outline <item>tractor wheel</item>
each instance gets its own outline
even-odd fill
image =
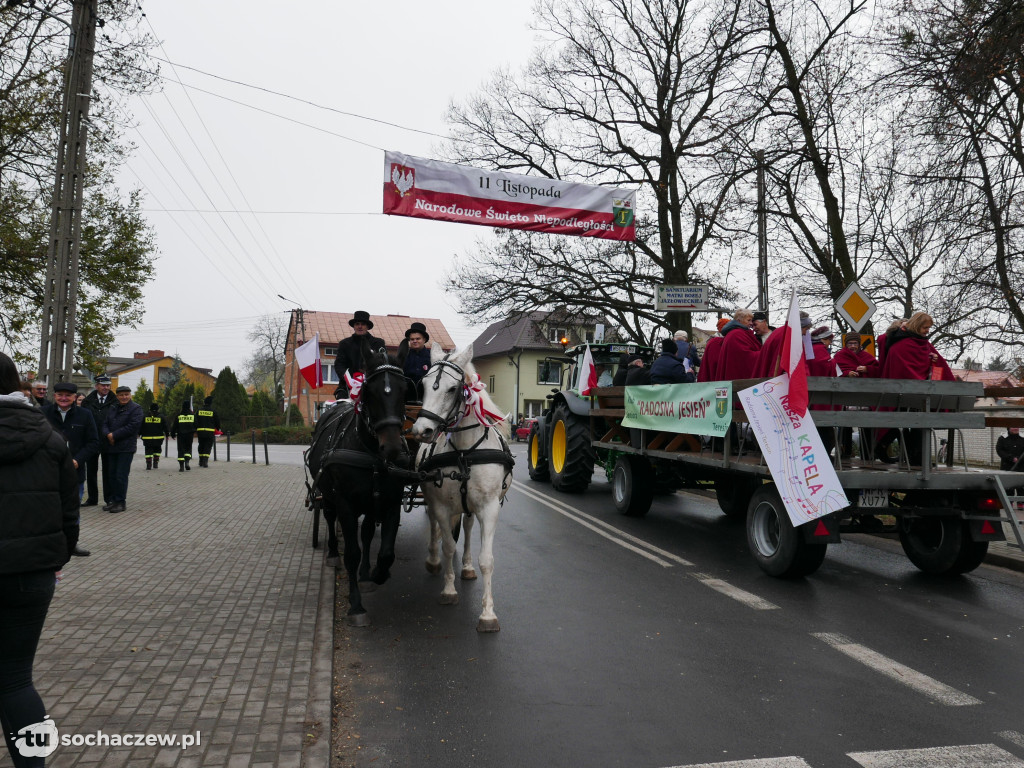
[[[586,489],[591,480],[595,463],[595,452],[591,444],[589,421],[572,413],[564,403],[555,408],[550,424],[548,462],[552,485],[557,490],[565,492],[581,492]]]
[[[544,448],[540,428],[540,421],[534,423],[527,439],[527,459],[528,471],[530,479],[539,482],[547,482],[549,478],[548,460]]]
[[[819,568],[827,552],[827,544],[810,544],[804,541],[803,535],[793,525],[776,488],[773,484],[763,486],[754,492],[749,504],[746,522],[748,546],[759,566],[767,575],[790,578],[809,575]]]
[[[654,494],[654,472],[649,462],[641,456],[624,455],[618,457],[613,470],[612,489],[614,502],[617,510],[621,513],[631,517],[642,517],[650,510]]]

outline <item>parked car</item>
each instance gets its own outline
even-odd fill
[[[514,435],[515,440],[518,442],[526,441],[534,424],[538,421],[535,417],[522,420]]]

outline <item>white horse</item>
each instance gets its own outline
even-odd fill
[[[507,444],[508,428],[472,366],[472,346],[446,355],[436,344],[431,352],[431,366],[423,379],[423,406],[410,432],[422,442],[416,462],[419,469],[428,472],[438,469],[446,476],[439,484],[428,480],[421,483],[431,528],[426,567],[431,574],[441,572],[442,559],[437,552],[439,542],[443,553],[444,586],[439,600],[441,604],[458,604],[453,563],[460,523],[465,530],[461,578],[468,581],[477,578],[473,565],[470,540],[473,520],[478,520],[480,528],[479,566],[483,576],[484,595],[477,630],[481,632],[497,632],[500,628],[494,609],[492,592],[493,544],[501,503],[511,483],[512,456]]]

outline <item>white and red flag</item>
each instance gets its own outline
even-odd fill
[[[596,369],[588,342],[581,364],[578,388],[580,396],[586,396],[590,394],[592,389],[597,387],[598,379]]]
[[[309,383],[311,387],[318,388],[323,385],[319,341],[319,335],[317,332],[311,340],[295,349],[295,359],[303,378]]]
[[[797,296],[793,288],[787,319],[787,332],[783,340],[781,359],[781,369],[789,374],[788,402],[790,409],[801,417],[806,415],[808,403],[807,374],[805,362],[805,355],[801,335],[800,315]]]
[[[576,183],[541,177],[485,170],[406,155],[398,152],[386,152],[382,211],[387,214],[514,229],[624,241],[635,241],[634,213],[636,193],[632,190]]]

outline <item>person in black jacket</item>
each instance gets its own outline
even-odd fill
[[[116,393],[118,403],[107,411],[104,422],[100,429],[102,450],[106,453],[109,466],[108,474],[112,482],[110,503],[104,507],[105,512],[116,513],[125,511],[128,483],[132,460],[137,449],[138,438],[144,418],[142,407],[131,399],[131,388],[123,385],[117,388]]]
[[[676,342],[671,339],[664,339],[661,344],[661,354],[652,364],[650,371],[650,384],[685,383],[694,381],[693,375],[687,372],[681,360],[676,356],[678,349]]]
[[[147,470],[158,468],[159,460],[164,440],[168,433],[167,421],[160,415],[158,403],[154,402],[150,406],[150,414],[145,417],[140,432],[143,442]]]
[[[25,728],[44,721],[47,711],[32,681],[34,659],[56,583],[78,540],[79,495],[78,480],[70,452],[63,438],[55,432],[40,409],[20,392],[19,376],[11,358],[0,352],[0,553],[0,727],[15,766],[42,765],[42,760],[24,758],[14,743],[17,733]]]
[[[651,376],[650,369],[644,365],[642,358],[637,355],[634,360],[630,362],[624,383],[625,386],[638,386],[651,384]]]
[[[199,467],[209,468],[209,457],[215,438],[215,433],[220,430],[219,418],[212,406],[213,396],[208,396],[196,414],[195,424],[198,441]]]
[[[189,463],[191,458],[192,443],[195,430],[195,417],[192,410],[190,401],[186,400],[182,403],[181,412],[171,427],[170,436],[177,439],[177,458],[179,466],[179,472],[190,471]]]
[[[1000,470],[1024,471],[1024,460],[1020,460],[1024,453],[1024,438],[1019,433],[1019,427],[1007,427],[1007,434],[998,438],[996,445],[996,452],[1000,459]]]
[[[107,410],[115,405],[116,399],[115,395],[110,392],[111,382],[110,378],[106,376],[100,376],[95,379],[96,388],[88,394],[83,402],[83,407],[87,408],[91,413],[98,430],[103,423]],[[102,452],[98,455],[88,460],[86,477],[87,481],[87,497],[82,506],[86,507],[98,505],[98,490],[97,475],[102,463],[103,489],[103,497],[105,504],[109,504],[110,498],[109,466],[106,454]]]
[[[90,412],[76,405],[77,393],[77,385],[72,382],[58,382],[54,387],[55,403],[43,408],[44,414],[55,430],[63,436],[71,453],[79,484],[79,497],[81,500],[85,481],[87,461],[99,453],[100,445],[97,429]],[[89,551],[77,546],[72,554],[78,556],[90,556]]]
[[[335,364],[336,375],[340,383],[339,387],[345,390],[344,398],[348,396],[348,392],[344,377],[346,371],[354,373],[363,369],[361,345],[365,340],[371,353],[386,348],[383,340],[368,333],[375,326],[366,311],[356,311],[349,323],[354,332],[351,336],[339,342]]]

